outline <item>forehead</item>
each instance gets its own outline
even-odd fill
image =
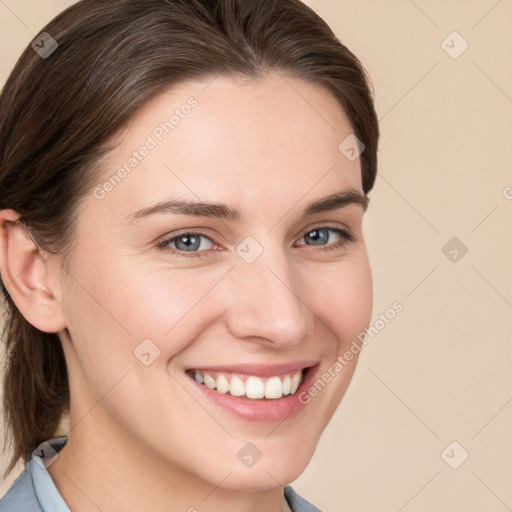
[[[225,76],[208,80],[184,82],[155,97],[142,108],[117,138],[118,145],[102,163],[103,175],[98,185],[111,184],[100,207],[112,215],[127,215],[135,209],[167,198],[171,195],[197,199],[244,203],[249,208],[272,203],[274,209],[283,204],[283,191],[295,202],[302,196],[311,198],[350,187],[361,191],[361,170],[359,160],[350,161],[339,151],[338,146],[352,131],[348,118],[334,96],[323,87],[299,79],[273,74],[261,78],[237,80]]]

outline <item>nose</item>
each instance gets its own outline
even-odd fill
[[[230,295],[233,299],[227,312],[227,321],[230,332],[239,339],[272,345],[284,350],[298,346],[310,330],[314,314],[307,305],[304,289],[299,281],[300,277],[293,269],[285,255],[281,252],[272,254],[267,249],[256,261],[249,263],[240,260],[236,262],[235,267],[230,273]]]

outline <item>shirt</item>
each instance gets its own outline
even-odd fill
[[[0,501],[0,512],[71,512],[56,487],[41,458],[34,454],[22,473],[18,477],[5,495]],[[290,486],[286,486],[284,490],[283,503],[283,512],[322,512],[298,495]],[[67,441],[67,437],[57,437],[46,442],[58,453],[63,448]]]

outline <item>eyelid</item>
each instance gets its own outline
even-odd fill
[[[330,229],[342,231],[351,234],[351,230],[347,226],[336,223],[332,225],[328,222],[317,222],[303,229],[300,236],[301,237],[311,231],[318,229]]]

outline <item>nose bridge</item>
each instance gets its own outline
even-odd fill
[[[299,344],[307,333],[311,313],[300,294],[297,279],[294,279],[293,266],[282,249],[266,247],[264,251],[250,264],[241,257],[235,264],[232,275],[234,303],[229,314],[229,327],[233,334],[240,338],[252,337],[265,338],[276,345],[291,346]]]

